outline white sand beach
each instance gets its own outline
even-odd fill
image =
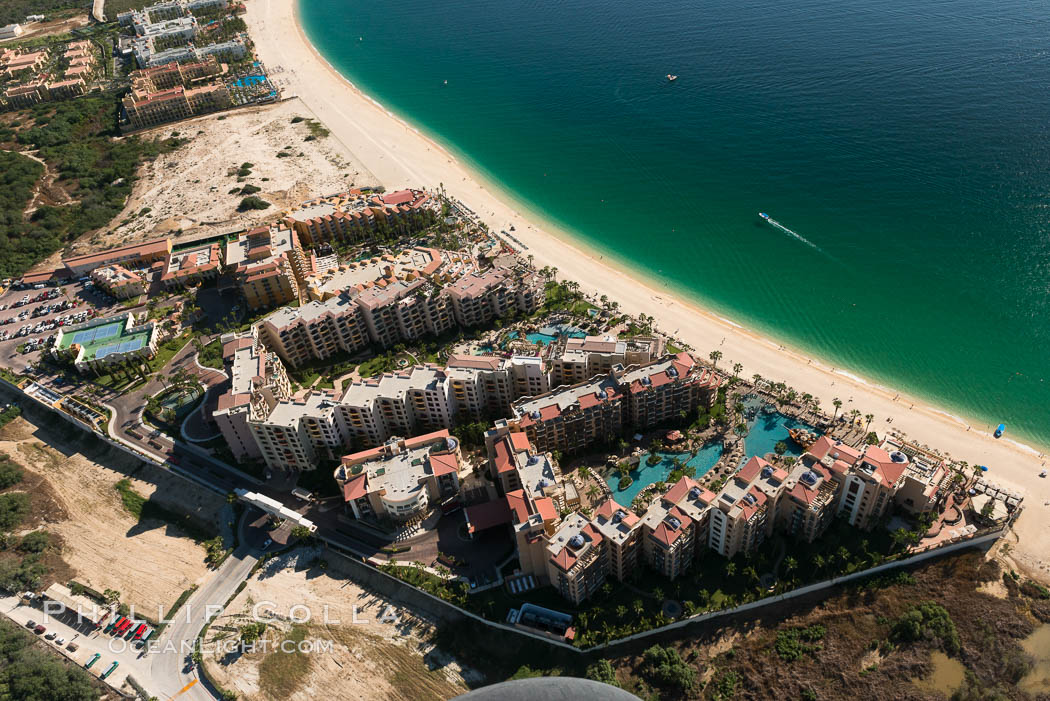
[[[1031,574],[1050,580],[1050,538],[1039,538],[1050,517],[1050,480],[1037,477],[1044,463],[1043,448],[1033,449],[1008,439],[994,440],[987,425],[968,422],[889,389],[879,387],[760,336],[663,291],[658,291],[566,238],[541,229],[522,215],[517,207],[431,140],[391,114],[344,79],[313,50],[297,22],[294,0],[249,0],[245,18],[260,58],[271,70],[287,96],[296,95],[354,155],[386,188],[445,186],[447,192],[471,208],[496,231],[515,226],[514,235],[527,245],[538,266],[553,265],[559,269],[559,279],[575,279],[586,293],[617,300],[624,311],[632,314],[645,313],[655,317],[657,328],[692,345],[704,359],[713,348],[722,351],[721,367],[742,363],[744,378],[757,373],[818,397],[829,412],[834,398],[841,398],[845,412],[855,408],[876,417],[871,427],[882,435],[891,427],[958,459],[991,467],[987,479],[1024,493],[1026,510],[1015,527],[1021,544],[1013,550],[1014,559]]]

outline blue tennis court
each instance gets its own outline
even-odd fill
[[[141,349],[145,343],[145,339],[141,338],[133,338],[127,341],[113,343],[100,348],[95,353],[95,358],[100,359],[114,353],[127,353],[136,351]]]
[[[71,342],[84,346],[90,343],[112,337],[119,334],[122,327],[121,322],[108,325],[85,329],[77,332],[73,336]]]

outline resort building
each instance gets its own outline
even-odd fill
[[[579,513],[574,513],[563,521],[547,543],[547,579],[564,598],[577,605],[595,593],[604,583],[609,570],[609,561],[603,536],[595,526]]]
[[[186,88],[181,85],[155,92],[146,92],[142,90],[134,90],[122,100],[123,109],[132,129],[142,129],[227,108],[231,105],[230,93],[223,83],[214,83],[195,88]]]
[[[362,289],[399,280],[410,282],[420,279],[430,280],[442,284],[447,284],[478,268],[470,257],[460,253],[425,247],[411,248],[396,255],[389,254],[370,259],[339,264],[334,253],[317,255],[324,248],[318,247],[309,254],[305,283],[305,289],[309,299],[319,301],[338,295],[344,290],[352,288]]]
[[[47,62],[49,53],[47,49],[37,51],[5,50],[0,56],[0,71],[8,78],[14,78],[27,74],[40,72]]]
[[[95,285],[117,299],[129,299],[145,293],[146,287],[143,277],[119,264],[113,264],[93,270],[90,276]]]
[[[216,279],[219,275],[222,264],[220,256],[220,247],[218,243],[173,253],[168,257],[161,280],[166,291],[199,285],[203,281]]]
[[[543,393],[550,389],[541,358],[529,356],[515,356],[510,359],[487,355],[453,355],[449,357],[446,367],[446,374],[450,381],[455,414],[458,421],[480,420],[506,416],[510,410],[511,402],[520,397]]]
[[[16,85],[6,89],[3,94],[5,105],[11,109],[22,109],[44,101],[48,97],[47,86],[42,80],[35,80],[27,83]]]
[[[399,280],[382,280],[343,290],[338,296],[324,294],[324,301],[313,301],[296,308],[283,308],[259,322],[261,335],[289,366],[295,367],[311,359],[324,359],[341,351],[351,353],[371,344],[380,347],[389,347],[401,342],[411,342],[424,337],[439,336],[455,327],[452,303],[446,289],[438,289],[430,280],[418,278],[411,281]],[[532,373],[524,373],[520,377],[521,384],[533,388],[546,386]]]
[[[118,263],[129,269],[133,268],[150,267],[154,262],[167,260],[171,253],[172,248],[170,239],[157,239],[142,243],[108,250],[97,253],[71,257],[62,259],[63,265],[69,270],[70,276],[75,277],[85,276],[96,268]]]
[[[332,241],[360,242],[373,240],[376,234],[387,235],[399,235],[423,228],[435,220],[438,205],[433,197],[424,191],[405,190],[376,196],[356,189],[345,193],[309,200],[284,213],[283,222],[298,233],[303,244],[308,247]]]
[[[244,233],[226,244],[225,265],[231,272],[245,298],[248,308],[253,310],[270,308],[299,300],[302,280],[303,252],[295,232],[285,227],[273,227],[259,226]]]
[[[342,491],[345,503],[356,519],[386,519],[403,522],[425,514],[430,506],[457,495],[460,488],[459,475],[462,460],[458,442],[446,429],[409,439],[394,438],[375,448],[343,456],[334,476]]]
[[[625,581],[638,565],[643,530],[637,526],[641,521],[634,512],[619,505],[610,497],[596,507],[592,521],[593,527],[604,537],[608,558],[608,572],[619,581]]]
[[[354,446],[378,446],[394,435],[409,436],[452,427],[452,412],[447,380],[441,369],[431,366],[415,366],[407,370],[348,385],[340,398],[329,392],[314,392],[303,398],[288,399],[264,398],[252,411],[251,428],[263,457],[272,469],[308,470],[315,468],[317,459],[334,459]]]
[[[608,374],[616,366],[645,365],[663,354],[664,341],[656,338],[640,337],[623,340],[618,339],[614,336],[589,336],[584,338],[566,337],[550,344],[547,360],[550,371],[550,385],[555,387],[580,383],[598,375]]]
[[[78,77],[47,84],[48,95],[51,100],[71,99],[84,94],[87,90],[87,86],[84,79]]]
[[[227,65],[219,62],[214,56],[209,56],[200,61],[185,63],[174,62],[151,68],[133,70],[129,75],[133,90],[140,90],[148,94],[180,86],[191,87],[198,83],[209,81],[225,74],[228,69]]]
[[[276,352],[286,364],[294,368],[313,360],[322,360],[340,353],[354,353],[367,347],[371,342],[362,312],[355,299],[348,293],[339,297],[331,298],[323,302],[311,302],[297,307],[284,307],[267,316],[256,325],[260,336],[270,348]]]
[[[710,512],[709,523],[708,547],[727,558],[731,558],[738,552],[751,550],[761,544],[771,532],[776,522],[777,508],[784,491],[784,483],[788,476],[784,468],[775,468],[762,458],[752,457],[728,482],[718,495]]]
[[[61,327],[57,334],[53,352],[57,355],[70,352],[75,367],[80,373],[90,369],[102,373],[106,367],[132,360],[142,360],[151,358],[156,354],[158,332],[153,323],[149,322],[136,326],[131,312],[119,316],[103,319],[95,319],[82,323]]]
[[[522,314],[532,314],[545,300],[544,286],[538,275],[531,271],[521,272],[506,268],[493,268],[484,273],[473,273],[462,277],[444,288],[444,292],[451,298],[453,312],[457,323],[464,328],[480,326],[507,315],[516,310]]]
[[[706,544],[709,516],[715,495],[690,478],[684,476],[663,495],[652,502],[640,521],[641,539],[644,557],[649,567],[673,580],[692,564],[697,549]]]
[[[823,534],[834,518],[835,512],[837,491],[841,483],[835,480],[830,470],[817,462],[808,467],[801,462],[794,465],[784,484],[784,494],[780,503],[779,524],[782,530],[806,542],[812,542]]]
[[[714,402],[721,379],[717,373],[698,364],[688,353],[683,352],[645,365],[628,368],[614,367],[608,375],[595,377],[586,382],[560,387],[541,395],[517,401],[512,406],[513,418],[496,422],[493,432],[497,433],[513,430],[523,430],[539,450],[557,450],[570,454],[580,453],[592,446],[615,439],[627,429],[645,429],[675,420],[701,406],[709,408]]]
[[[248,424],[253,410],[261,411],[265,406],[291,396],[291,385],[283,365],[275,354],[266,350],[253,333],[245,336],[226,335],[222,337],[224,366],[230,381],[230,388],[219,396],[213,418],[236,459],[257,458],[263,456]]]

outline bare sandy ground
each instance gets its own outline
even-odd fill
[[[75,580],[100,592],[110,588],[120,592],[122,602],[132,604],[147,617],[156,617],[159,605],[165,612],[184,590],[206,578],[205,550],[175,528],[158,522],[139,523],[124,510],[114,485],[142,463],[124,455],[99,446],[99,455],[84,455],[82,446],[90,445],[76,440],[81,434],[55,418],[54,426],[38,426],[19,417],[0,431],[0,450],[47,481],[56,496],[55,519],[47,518],[41,526],[63,538],[62,558],[75,570]],[[178,495],[201,519],[217,522],[225,502],[221,497],[206,493],[158,469],[147,465],[130,480],[135,491],[164,503],[165,495]]]
[[[1050,578],[1050,539],[1040,537],[1050,517],[1050,480],[1039,479],[1044,448],[1033,449],[1007,439],[994,440],[987,425],[975,425],[888,388],[881,387],[753,333],[732,322],[704,310],[583,249],[564,234],[524,217],[522,208],[413,127],[395,117],[340,76],[313,50],[296,21],[294,0],[249,0],[246,19],[260,58],[269,65],[284,67],[281,79],[287,94],[297,94],[387,188],[444,184],[449,194],[465,202],[497,231],[513,225],[539,266],[549,264],[558,268],[562,277],[578,281],[583,291],[617,300],[625,312],[652,314],[658,328],[694,346],[704,357],[715,348],[723,352],[722,367],[741,362],[745,377],[757,373],[818,397],[828,409],[835,397],[842,398],[844,412],[855,408],[876,415],[872,428],[884,434],[890,426],[964,461],[991,466],[990,479],[1027,494],[1025,512],[1016,526],[1021,541],[1015,554],[1031,573]]]
[[[467,690],[463,675],[474,676],[426,642],[434,624],[402,609],[390,609],[398,621],[381,622],[384,613],[388,613],[388,602],[361,589],[354,582],[331,570],[324,572],[308,566],[316,555],[301,552],[268,564],[248,581],[247,585],[209,629],[207,641],[212,644],[236,641],[241,627],[253,620],[253,610],[277,614],[268,621],[265,636],[269,643],[281,643],[292,629],[291,616],[302,617],[307,610],[311,616],[305,639],[311,643],[333,642],[331,651],[316,651],[302,655],[294,665],[302,676],[289,675],[280,677],[288,686],[278,694],[274,679],[263,669],[269,656],[283,653],[260,649],[241,655],[229,655],[216,644],[207,661],[209,678],[245,699],[286,699],[290,701],[324,698],[421,700],[450,698]],[[293,606],[306,607],[292,611]]]
[[[315,118],[311,111],[297,99],[274,105],[228,112],[164,126],[141,134],[141,138],[165,138],[175,134],[189,141],[178,149],[143,166],[131,197],[112,229],[86,235],[69,248],[78,254],[170,235],[187,237],[204,233],[223,233],[274,220],[280,211],[311,197],[343,191],[350,187],[375,184],[375,179],[335,136],[312,136],[307,120]],[[243,195],[230,192],[249,184],[262,190],[253,194],[274,205],[267,210],[236,211]],[[235,172],[245,163],[251,164],[249,175],[241,177]],[[304,118],[302,122],[292,123],[294,117]]]

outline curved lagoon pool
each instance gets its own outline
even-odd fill
[[[652,466],[646,464],[649,453],[643,455],[638,467],[628,473],[634,482],[624,490],[619,490],[620,476],[615,470],[606,479],[612,491],[614,501],[623,506],[629,506],[637,495],[647,486],[656,482],[665,481],[674,468],[673,458],[680,458],[695,469],[695,477],[698,478],[710,470],[718,461],[722,454],[723,447],[721,443],[709,443],[700,449],[696,456],[691,457],[689,452],[675,453],[657,453],[662,458],[660,462]]]

